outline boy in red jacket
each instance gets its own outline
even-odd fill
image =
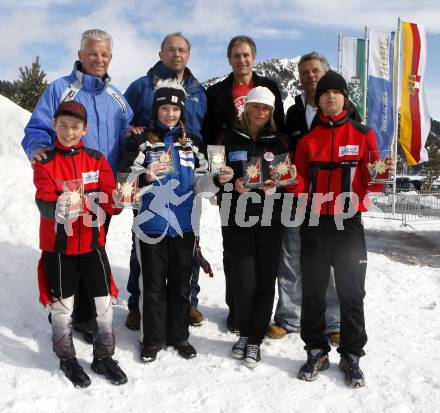
[[[60,368],[76,387],[87,387],[90,383],[90,379],[76,359],[72,338],[72,314],[80,278],[96,308],[96,330],[94,336],[94,358],[91,367],[94,372],[104,376],[113,384],[123,384],[127,382],[127,377],[113,358],[115,343],[112,321],[111,296],[117,295],[105,249],[105,234],[104,229],[105,213],[112,214],[121,212],[112,207],[112,194],[115,188],[114,176],[108,162],[100,152],[85,147],[81,138],[87,133],[87,111],[81,103],[74,101],[62,102],[54,115],[53,126],[57,136],[53,149],[46,153],[48,158],[34,164],[34,183],[36,187],[36,202],[40,212],[40,245],[42,255],[39,266],[40,302],[50,305],[53,334],[53,348],[60,361]],[[67,188],[69,184],[76,184],[77,188]]]

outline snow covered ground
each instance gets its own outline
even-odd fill
[[[337,367],[338,357],[335,350],[330,354],[331,368],[322,374],[317,382],[307,383],[295,378],[305,355],[300,337],[295,333],[280,341],[266,340],[262,346],[262,363],[253,372],[228,355],[236,336],[226,331],[220,226],[216,208],[206,203],[202,219],[202,248],[215,273],[213,280],[201,273],[200,308],[209,320],[200,328],[191,328],[190,340],[199,352],[194,360],[183,360],[172,350],[161,352],[156,362],[146,365],[139,361],[138,333],[126,329],[124,323],[127,312],[126,280],[130,243],[131,212],[127,211],[113,219],[107,248],[120,293],[120,300],[114,309],[114,320],[117,337],[116,357],[129,377],[128,385],[118,387],[110,385],[91,371],[92,348],[76,336],[75,343],[79,359],[92,379],[92,385],[83,390],[75,389],[59,370],[57,360],[51,349],[51,332],[46,313],[38,301],[36,266],[38,255],[38,214],[33,199],[32,171],[19,145],[29,114],[0,96],[0,128],[2,135],[0,150],[0,187],[3,193],[0,199],[0,277],[3,287],[0,293],[0,388],[3,393],[0,402],[0,412],[97,412],[101,411],[162,412],[439,412],[440,398],[440,259],[438,267],[408,266],[376,253],[369,253],[365,308],[369,340],[366,348],[367,356],[361,361],[367,382],[365,389],[355,390],[347,388]],[[366,227],[391,231],[399,228],[398,223],[368,219]],[[440,222],[429,223],[430,230],[435,225],[440,237]],[[423,229],[422,224],[417,224],[416,229]]]

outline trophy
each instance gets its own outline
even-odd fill
[[[65,213],[65,218],[75,218],[81,215],[83,211],[84,188],[82,179],[75,179],[73,180],[63,181],[63,192],[68,194]]]
[[[252,157],[247,161],[243,161],[244,181],[244,186],[247,188],[262,188],[264,185],[263,181],[262,164],[262,157]]]
[[[161,150],[162,151],[151,152],[150,155],[150,162],[157,162],[166,167],[165,171],[161,172],[161,174],[169,174],[175,171],[173,159],[173,154],[171,146],[167,151]]]
[[[369,162],[371,166],[370,173],[370,184],[379,183],[387,183],[392,182],[392,178],[387,166],[387,162],[386,161],[391,159],[391,150],[382,150],[380,151],[369,151]]]
[[[210,173],[214,175],[222,175],[223,173],[220,169],[225,166],[226,162],[225,147],[222,145],[207,145],[207,149],[209,168]]]
[[[292,173],[292,166],[290,157],[289,153],[278,155],[274,155],[271,165],[275,172],[276,173],[275,182],[277,186],[282,185],[288,185],[296,182],[296,180]]]
[[[114,197],[115,201],[113,207],[118,208],[138,209],[137,199],[137,195],[139,190],[138,185],[137,176],[133,178],[133,174],[127,173],[117,173],[117,193]],[[129,179],[131,174],[132,178],[133,179]]]

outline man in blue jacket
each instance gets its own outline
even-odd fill
[[[70,75],[60,78],[51,83],[44,92],[37,104],[25,129],[25,135],[22,141],[22,145],[28,157],[32,164],[46,158],[46,152],[52,148],[56,136],[52,125],[53,117],[60,102],[74,100],[82,103],[87,110],[89,130],[83,139],[86,146],[101,152],[106,156],[114,172],[116,172],[120,153],[125,145],[125,134],[129,130],[133,114],[132,110],[119,90],[110,84],[111,80],[107,73],[108,67],[112,58],[112,38],[107,32],[97,29],[84,31],[81,38],[81,46],[78,52],[79,60],[75,62],[73,70]],[[79,304],[74,313],[75,318],[74,329],[82,332],[85,340],[89,342],[93,341],[91,320],[93,310],[90,306],[87,296],[80,285]]]
[[[188,131],[203,140],[200,131],[207,107],[207,101],[205,89],[193,75],[187,66],[190,55],[191,43],[179,31],[165,36],[161,44],[161,49],[159,53],[160,60],[148,70],[147,74],[133,82],[128,88],[124,95],[133,110],[133,126],[146,127],[150,126],[154,91],[158,80],[173,78],[181,79],[187,95],[185,101],[184,114],[185,126]],[[140,292],[138,283],[140,268],[133,243],[130,261],[130,271],[127,289],[131,295],[128,302],[129,312],[126,322],[126,326],[131,329],[138,330],[140,325],[139,296]],[[191,281],[191,325],[196,326],[201,325],[204,319],[203,314],[197,309],[198,301],[197,296],[200,289],[198,284],[199,272],[199,267],[194,266]]]
[[[151,120],[152,104],[154,89],[158,80],[162,79],[177,78],[182,81],[187,94],[184,112],[186,129],[190,132],[201,138],[200,130],[206,111],[207,105],[207,101],[205,89],[193,75],[187,66],[186,66],[190,57],[190,42],[180,32],[168,34],[161,43],[161,50],[159,53],[160,60],[152,67],[148,70],[147,74],[133,82],[128,88],[124,95],[133,110],[134,115],[133,120],[133,126],[149,126]]]
[[[89,115],[89,130],[83,139],[86,146],[100,151],[105,155],[114,171],[116,171],[120,152],[125,143],[125,132],[130,128],[133,112],[121,93],[117,88],[110,84],[111,78],[107,75],[107,70],[112,58],[112,37],[103,30],[88,30],[81,35],[81,48],[78,53],[79,60],[75,62],[73,70],[70,75],[60,78],[51,83],[40,98],[25,129],[25,135],[22,145],[29,159],[33,162],[45,158],[45,151],[52,147],[55,137],[55,132],[52,126],[53,115],[62,101],[76,100],[84,105]]]

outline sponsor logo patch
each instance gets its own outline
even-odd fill
[[[339,157],[346,156],[358,155],[359,153],[359,145],[347,145],[345,146],[339,146]]]
[[[98,182],[99,178],[99,170],[97,171],[83,172],[82,175],[83,183],[85,184],[94,183]]]
[[[264,159],[269,162],[272,162],[274,159],[274,154],[271,152],[265,152],[264,155]]]
[[[229,161],[233,162],[234,161],[246,161],[247,159],[247,151],[235,151],[229,153]]]
[[[179,154],[180,158],[183,158],[188,159],[188,158],[192,159],[194,158],[194,154],[192,150],[179,150]]]

